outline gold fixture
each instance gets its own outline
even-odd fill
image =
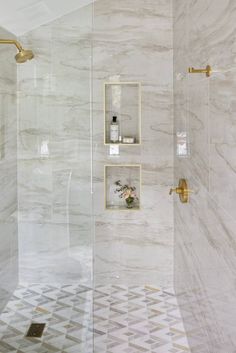
[[[19,52],[19,53],[16,54],[15,59],[17,63],[23,63],[34,58],[34,55],[32,51],[30,50],[26,50],[22,48],[21,44],[17,41],[16,40],[0,39],[0,44],[12,44],[16,46]]]
[[[31,323],[31,324],[26,335],[26,337],[31,337],[38,338],[42,337],[44,329],[45,329],[46,324],[44,323]]]
[[[193,67],[189,67],[188,72],[191,73],[205,73],[206,75],[206,77],[210,77],[212,73],[212,69],[210,65],[207,65],[205,69],[194,69]]]
[[[188,185],[186,179],[181,179],[180,178],[178,187],[170,189],[170,193],[168,194],[172,195],[173,192],[177,192],[175,193],[178,194],[181,202],[184,203],[188,203],[189,201],[189,193],[192,192],[188,189]]]

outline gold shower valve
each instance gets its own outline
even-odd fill
[[[179,195],[180,201],[183,203],[188,203],[189,201],[189,195],[191,192],[192,191],[188,189],[188,185],[186,179],[181,179],[180,178],[178,187],[174,188],[171,188],[169,193],[171,196],[173,192],[174,192]]]
[[[169,193],[171,196],[174,191],[176,194],[182,194],[183,193],[183,189],[178,187],[176,188],[172,188],[170,189],[170,193]]]

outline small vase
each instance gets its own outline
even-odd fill
[[[128,208],[130,209],[134,207],[134,198],[132,197],[128,197],[126,200],[127,209]]]

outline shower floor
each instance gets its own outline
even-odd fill
[[[158,289],[150,286],[121,286],[117,285],[107,286],[98,286],[94,291],[86,286],[66,285],[62,286],[33,284],[35,285],[20,285],[17,289],[0,316],[0,353],[7,353],[94,353],[152,353],[183,353],[189,352],[187,341],[175,296],[171,290]],[[43,335],[40,339],[25,337],[31,322],[47,323]]]

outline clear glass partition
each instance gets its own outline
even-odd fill
[[[91,40],[93,5],[88,5],[23,35],[19,40],[34,51],[35,59],[18,67],[18,193],[19,215],[19,285],[33,302],[32,320],[46,322],[45,335],[52,337],[46,343],[68,349],[74,347],[76,352],[92,352],[92,329],[93,242],[91,175],[92,171],[91,76],[91,56],[92,44]],[[39,294],[39,298],[34,299],[35,293]]]

